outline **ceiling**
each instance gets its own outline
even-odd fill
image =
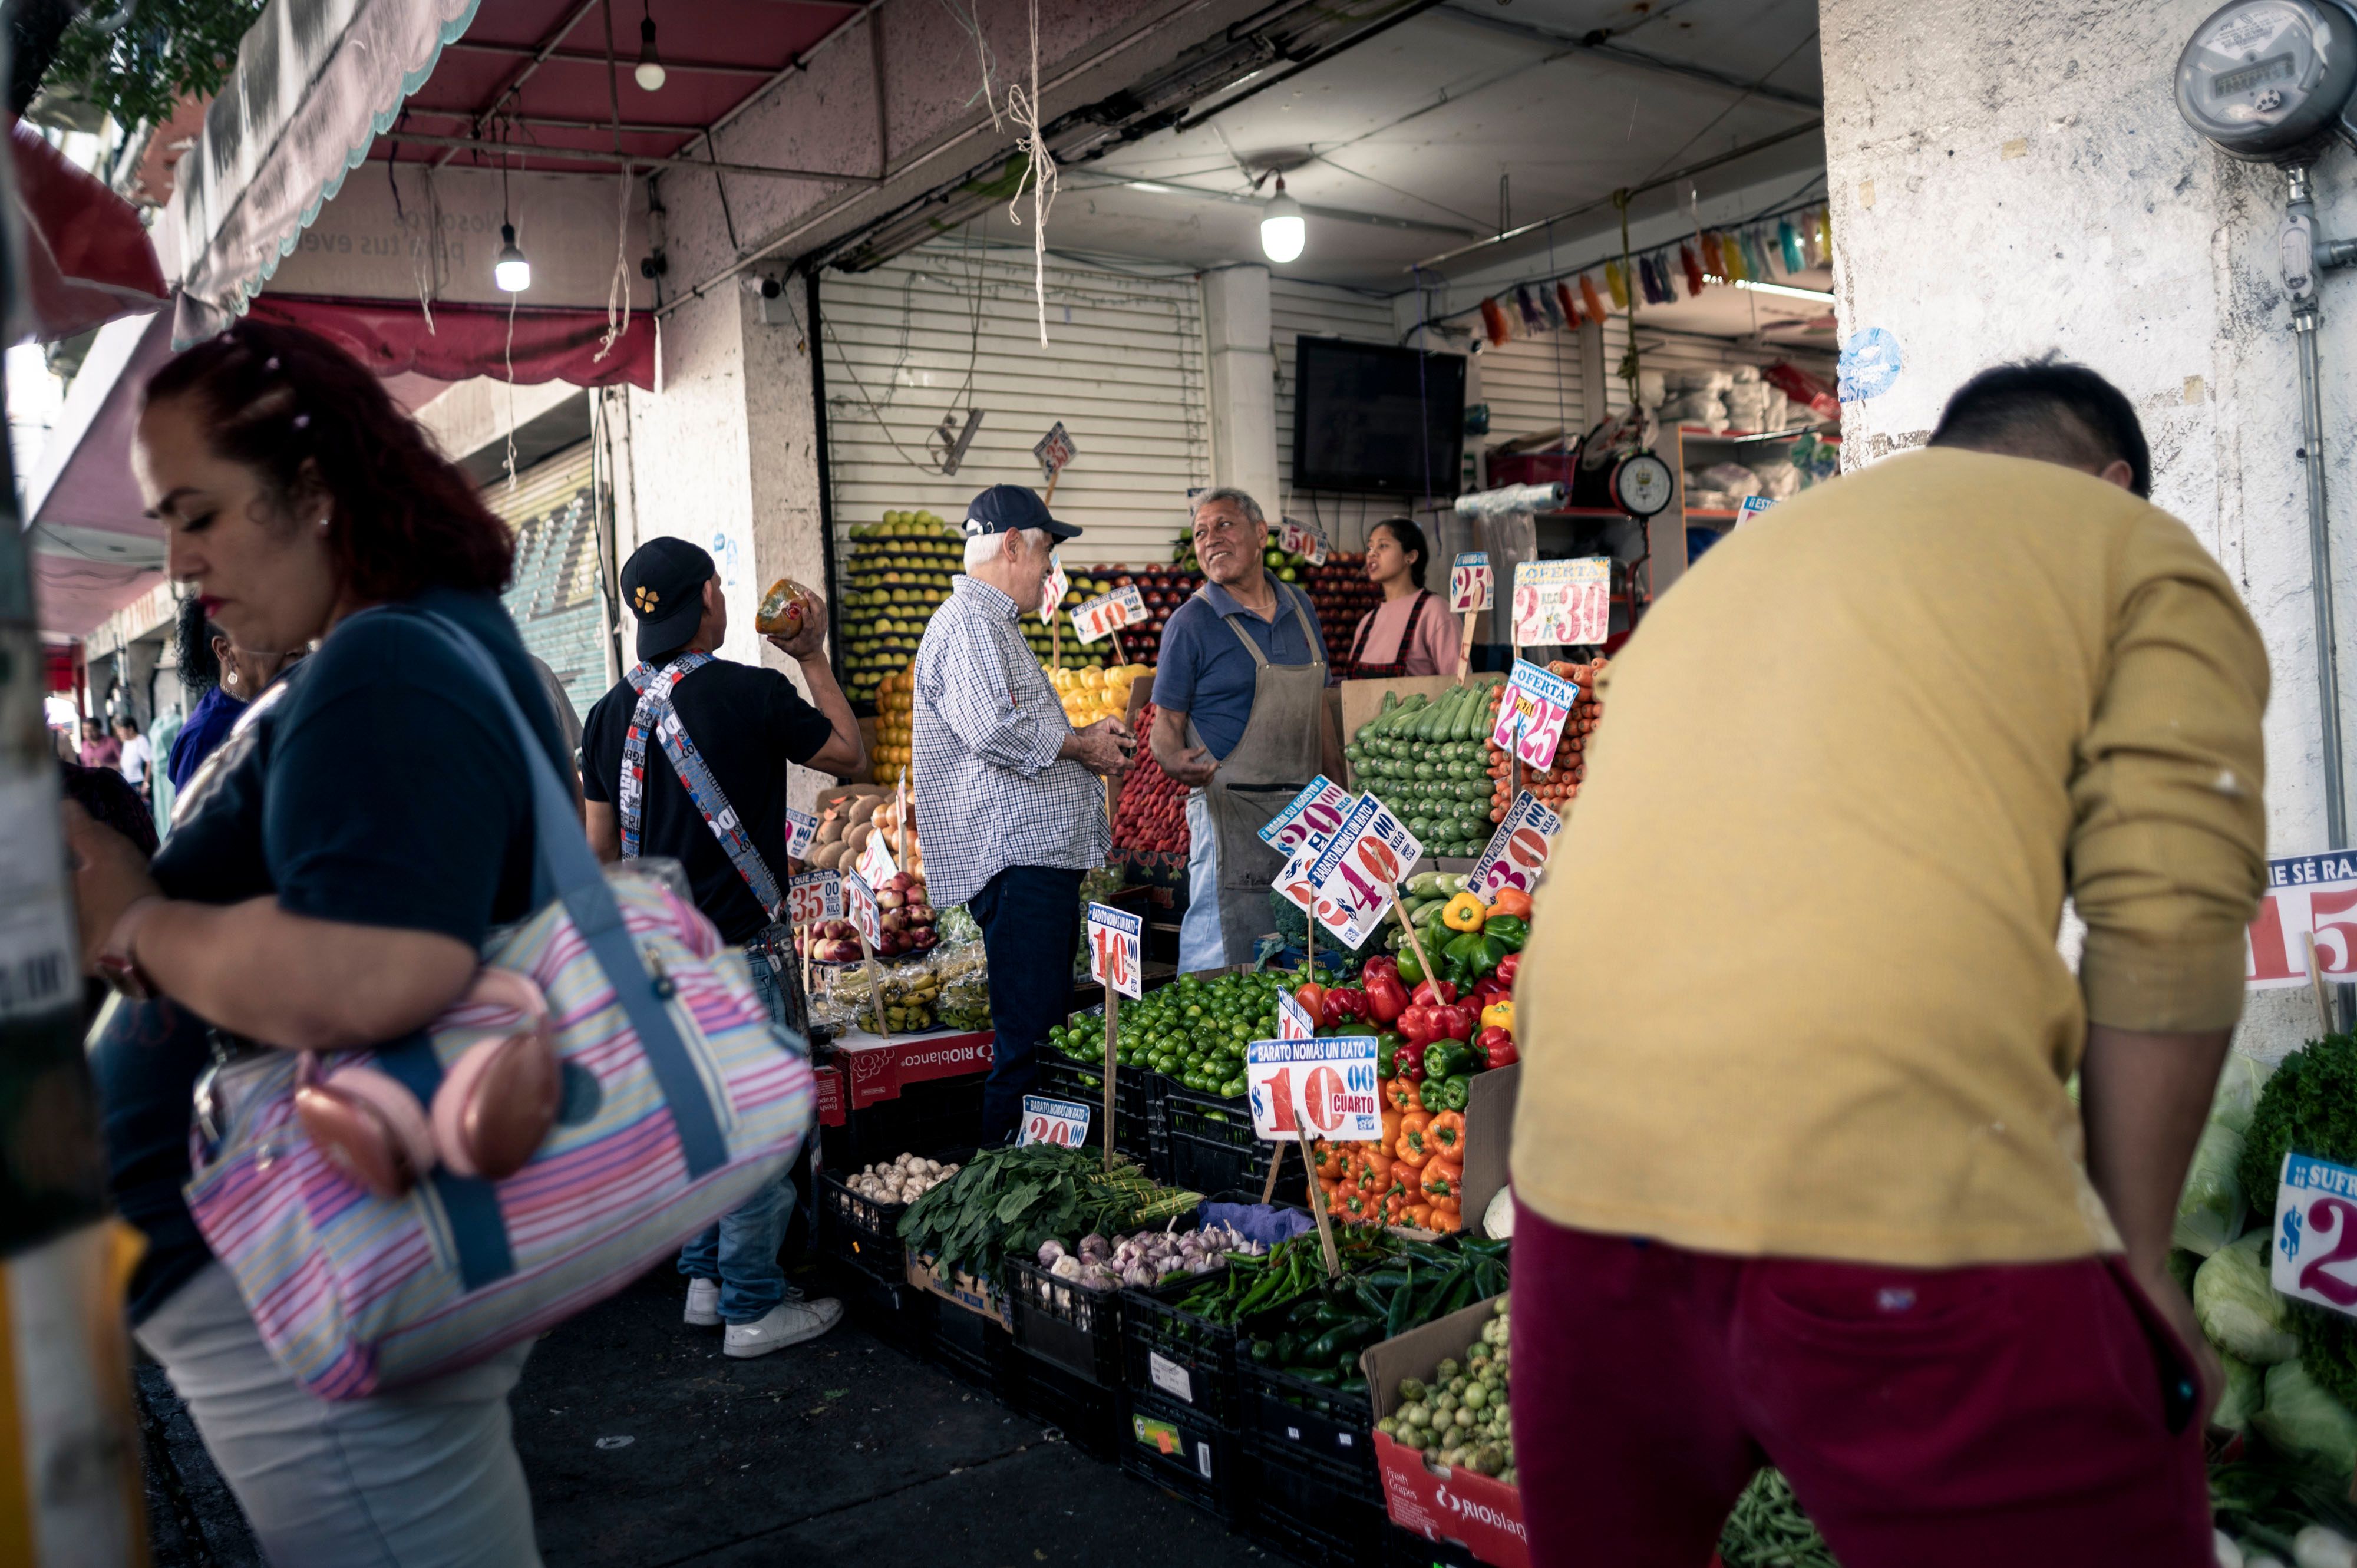
[[[1822,134],[1807,127],[1822,114],[1816,0],[1444,0],[1349,51],[1248,96],[1193,126],[1161,132],[1068,169],[1049,223],[1051,244],[1078,251],[1208,265],[1258,256],[1258,203],[1249,177],[1275,166],[1309,213],[1308,251],[1281,274],[1394,294],[1411,286],[1410,267],[1512,227],[1586,208],[1555,228],[1440,265],[1441,277],[1527,263],[1544,273],[1552,238],[1559,268],[1601,262],[1600,238],[1618,226],[1610,195],[1784,134],[1787,139],[1693,177],[1706,222],[1727,222],[1743,214],[1711,199],[1786,177],[1796,199],[1824,170]],[[1632,222],[1684,211],[1689,182],[1679,180],[1633,199]],[[1749,320],[1750,304],[1717,313]]]

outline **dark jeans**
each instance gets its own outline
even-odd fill
[[[1051,1028],[1064,1020],[1070,1006],[1080,919],[1078,895],[1083,872],[1075,869],[1013,865],[997,875],[967,902],[985,941],[995,1042],[994,1063],[985,1089],[981,1144],[986,1148],[1009,1141],[1020,1123],[1022,1098],[1037,1081],[1036,1052]]]

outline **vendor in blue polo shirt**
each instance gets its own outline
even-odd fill
[[[1268,896],[1283,859],[1259,839],[1259,830],[1316,774],[1340,778],[1340,746],[1326,713],[1327,652],[1316,614],[1305,594],[1264,570],[1268,527],[1258,503],[1242,490],[1220,487],[1195,497],[1190,532],[1208,583],[1169,617],[1162,636],[1154,691],[1157,712],[1149,740],[1157,763],[1189,789],[1189,901],[1181,929],[1179,969],[1193,972],[1251,961],[1258,937],[1273,926]]]

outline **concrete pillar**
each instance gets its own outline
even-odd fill
[[[2266,723],[2270,853],[2324,851],[2321,757],[2296,356],[2273,241],[2284,191],[2279,172],[2229,160],[2185,126],[2171,96],[2175,60],[2213,0],[2167,0],[2141,6],[1931,5],[1921,0],[1824,0],[1821,8],[1829,186],[1835,241],[1837,313],[1846,347],[1879,329],[1894,341],[1900,368],[1888,386],[1844,405],[1845,465],[1854,467],[1922,443],[1952,389],[1991,362],[2057,350],[2109,376],[2136,404],[2154,454],[2156,502],[2187,521],[2234,577],[2267,642],[2275,682]],[[2325,428],[2346,432],[2357,409],[2357,279],[2328,275],[2322,285]],[[2352,624],[2357,490],[2348,442],[2329,448],[2341,636]],[[2269,1056],[2296,1045],[2315,1025],[2305,992],[2253,993],[2241,1042]],[[2316,169],[2320,234],[2357,234],[2352,154],[2336,145]]]
[[[1256,499],[1275,524],[1281,501],[1275,414],[1275,372],[1268,269],[1248,264],[1207,273],[1203,281],[1213,485],[1239,487]]]
[[[143,734],[151,728],[155,715],[154,676],[163,652],[164,639],[159,637],[133,641],[124,648],[122,657],[126,700],[125,711],[139,723]]]

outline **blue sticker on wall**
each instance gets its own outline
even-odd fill
[[[719,578],[726,588],[737,586],[739,577],[740,552],[738,542],[725,532],[716,530],[712,534],[710,549]]]
[[[1837,367],[1840,400],[1846,403],[1868,399],[1880,395],[1893,385],[1904,365],[1901,352],[1896,337],[1883,327],[1870,327],[1852,335],[1840,351]]]

